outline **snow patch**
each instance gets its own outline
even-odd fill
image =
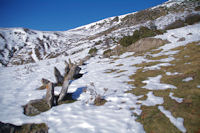
[[[137,102],[143,104],[141,105],[150,106],[154,106],[158,104],[163,104],[164,102],[163,98],[161,97],[154,96],[152,91],[148,93],[147,96],[148,98],[144,101],[139,101]]]
[[[186,131],[186,129],[183,124],[184,120],[184,119],[179,117],[177,118],[173,117],[170,111],[166,110],[165,110],[163,106],[159,106],[158,108],[168,119],[169,117],[170,122],[176,126],[181,132],[185,133]]]
[[[159,90],[172,89],[176,89],[175,85],[174,87],[173,85],[160,83],[160,79],[162,78],[162,75],[159,75],[155,77],[148,77],[148,80],[142,81],[142,82],[147,84],[141,88],[145,88],[149,90]]]
[[[176,72],[172,73],[170,72],[166,72],[166,75],[171,76],[177,75],[181,73]]]
[[[182,80],[184,82],[188,82],[193,80],[193,78],[192,77],[188,77]]]
[[[174,100],[175,100],[179,103],[182,103],[183,102],[183,98],[174,97],[172,92],[170,92],[169,97]]]

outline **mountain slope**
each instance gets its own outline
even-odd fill
[[[72,82],[69,88],[69,93],[72,92],[77,101],[73,103],[60,105],[38,115],[33,117],[28,117],[23,114],[22,104],[24,105],[29,101],[35,99],[39,99],[45,96],[45,90],[36,90],[40,85],[41,78],[46,78],[55,83],[53,71],[55,65],[63,75],[64,71],[66,57],[55,59],[41,61],[37,63],[23,65],[11,67],[4,67],[0,69],[0,82],[1,86],[0,103],[0,120],[6,123],[9,122],[14,124],[31,123],[38,123],[45,122],[49,128],[49,132],[103,132],[107,133],[112,132],[134,132],[138,133],[145,132],[197,132],[199,127],[198,125],[199,121],[198,117],[199,113],[199,67],[199,50],[200,24],[197,24],[168,31],[165,34],[157,36],[154,38],[168,39],[171,43],[149,50],[139,55],[133,52],[127,52],[120,56],[113,56],[109,58],[101,58],[101,53],[87,61],[86,65],[82,66],[83,77]],[[107,101],[103,106],[94,106],[94,92],[104,97]],[[61,88],[56,86],[55,93],[58,94]],[[74,55],[71,60],[76,60],[79,58]],[[178,41],[184,37],[185,41]],[[84,91],[80,88],[87,88]],[[184,48],[188,48],[187,52]]]
[[[130,35],[133,31],[137,29],[141,26],[146,26],[151,28],[164,29],[168,25],[178,20],[184,20],[188,16],[192,14],[200,14],[200,13],[196,8],[200,5],[198,1],[176,0],[171,0],[163,4],[152,8],[151,8],[138,12],[132,13],[125,15],[108,18],[94,23],[76,28],[68,31],[60,32],[45,32],[32,30],[24,28],[20,28],[0,29],[0,63],[3,65],[17,65],[24,64],[32,62],[36,62],[39,60],[54,58],[58,56],[64,56],[73,54],[85,50],[89,51],[89,47],[94,46],[101,39],[101,43],[100,48],[106,45],[108,41],[110,46],[114,45],[119,39],[125,35]],[[77,48],[80,44],[82,47]]]
[[[4,123],[11,123],[16,125],[20,125],[26,123],[46,123],[50,133],[63,133],[67,132],[72,133],[92,133],[101,132],[108,133],[112,132],[117,133],[141,133],[145,132],[150,133],[186,132],[191,133],[199,132],[200,114],[199,110],[200,92],[200,64],[199,60],[200,56],[200,23],[195,20],[195,24],[188,22],[188,15],[195,14],[199,14],[199,1],[171,0],[163,4],[143,11],[120,16],[118,21],[116,17],[110,18],[71,30],[62,32],[45,32],[26,29],[22,28],[4,29],[0,29],[1,54],[1,63],[8,67],[0,66],[0,121]],[[97,48],[97,53],[93,55],[81,66],[82,77],[71,81],[68,91],[72,96],[74,102],[67,103],[56,106],[35,116],[26,116],[23,108],[30,100],[46,98],[46,90],[37,90],[42,85],[40,80],[44,77],[55,84],[56,80],[53,71],[56,66],[62,75],[64,75],[66,66],[65,61],[71,59],[74,63],[88,55],[88,51],[93,47]],[[146,26],[150,28],[165,29],[166,31],[162,34],[147,38],[143,38],[127,48],[119,47],[125,51],[118,54],[110,55],[106,58],[103,58],[103,54],[107,49],[114,51],[118,45],[118,40],[125,35],[130,35],[141,26]],[[141,43],[144,40],[165,40],[166,43],[159,44],[138,52],[136,49],[143,48],[135,44],[141,44],[149,46],[149,42]],[[106,101],[100,106],[96,106],[95,99],[99,96]],[[157,10],[169,10],[167,14],[152,15],[157,14]],[[63,87],[56,86],[54,91],[57,96]],[[184,22],[184,25],[175,25],[176,19],[179,22]],[[149,22],[150,16],[157,17]],[[113,18],[117,21],[112,22]],[[150,10],[150,14],[146,16]]]

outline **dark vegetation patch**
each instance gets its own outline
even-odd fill
[[[100,95],[96,97],[94,101],[94,105],[99,106],[103,105],[108,101],[103,98],[102,99],[102,95],[101,97]]]
[[[159,34],[163,34],[164,32],[165,31],[150,29],[146,27],[140,27],[140,29],[135,31],[134,31],[132,36],[125,36],[121,39],[119,41],[120,45],[123,45],[121,46],[126,47],[134,43],[140,39],[148,37],[152,37],[157,35]]]
[[[97,52],[98,51],[96,47],[92,48],[91,48],[88,53],[89,54],[92,56],[94,56]]]

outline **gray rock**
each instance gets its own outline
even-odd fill
[[[37,108],[33,106],[33,104],[38,102],[38,100],[31,100],[29,103],[24,106],[24,114],[29,116],[33,116],[39,114],[40,114],[40,112]]]
[[[80,72],[77,66],[73,65],[68,74],[64,79],[64,81],[62,87],[61,92],[58,99],[58,102],[62,101],[64,99],[65,95],[67,95],[68,88],[70,83],[70,80],[73,80],[74,76],[75,73]]]
[[[43,85],[47,85],[50,81],[44,78],[43,77],[41,81]]]
[[[46,98],[45,99],[47,103],[50,108],[54,105],[54,87],[53,83],[48,83],[47,85]]]
[[[64,78],[61,74],[59,70],[55,67],[54,68],[54,73],[57,83],[58,84],[62,84],[64,80]]]
[[[68,74],[70,70],[69,65],[67,61],[65,61],[65,66],[66,64],[65,71],[65,75],[67,75]]]
[[[28,133],[48,133],[48,127],[45,123],[37,124],[32,123],[28,124],[24,124],[20,126],[17,126],[12,124],[0,122],[0,133],[25,133],[23,132]]]
[[[23,105],[24,110],[24,114],[28,116],[34,116],[40,114],[42,112],[44,112],[50,109],[50,108],[45,99],[38,99],[36,100],[32,100],[28,102],[24,107]]]

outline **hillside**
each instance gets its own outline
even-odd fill
[[[108,18],[94,23],[73,29],[68,31],[60,32],[49,32],[37,31],[25,28],[8,28],[0,29],[0,41],[1,45],[0,50],[0,63],[5,66],[10,65],[8,66],[16,65],[25,64],[33,62],[37,62],[39,60],[54,58],[60,56],[70,56],[78,52],[88,53],[89,48],[94,46],[100,42],[99,50],[108,45],[111,47],[116,44],[117,41],[125,35],[129,35],[133,33],[133,31],[137,29],[141,26],[153,27],[159,29],[163,29],[177,20],[184,20],[187,16],[191,16],[199,14],[199,2],[197,1],[170,0],[162,5],[158,6],[138,12],[132,13],[125,15]]]
[[[0,66],[0,121],[4,123],[11,123],[16,125],[20,125],[28,123],[44,123],[49,127],[48,132],[53,133],[64,132],[78,133],[82,132],[89,133],[94,133],[98,132],[109,133],[113,132],[118,133],[154,133],[182,132],[195,133],[200,131],[199,125],[200,121],[199,117],[200,87],[200,22],[200,4],[198,1],[178,0],[170,0],[170,1],[149,9],[116,17],[109,18],[67,31],[61,32],[49,32],[39,31],[23,28],[14,28],[0,29],[0,59],[2,66]],[[69,81],[68,92],[71,99],[69,100],[33,115],[28,115],[24,113],[24,106],[32,100],[41,99],[45,98],[48,87],[41,88],[41,79],[44,78],[55,84],[54,94],[58,96],[65,84],[58,85],[54,72],[56,67],[62,76],[66,74],[66,61],[70,62],[69,59],[73,62],[77,62],[81,69],[81,77]],[[133,39],[136,35],[140,36],[125,47],[119,44],[120,40],[127,37]],[[37,108],[44,108],[38,105]]]

